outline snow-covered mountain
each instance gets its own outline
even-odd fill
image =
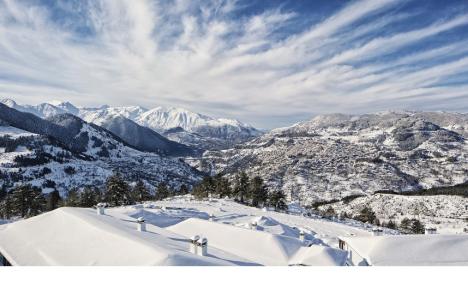
[[[128,107],[120,109],[116,109],[105,107],[97,109],[88,109],[78,108],[68,102],[62,102],[53,104],[45,103],[34,106],[22,106],[17,104],[11,100],[3,100],[2,102],[9,107],[24,112],[31,113],[41,118],[54,118],[59,115],[64,114],[69,114],[83,118],[88,122],[102,127],[110,131],[129,144],[139,150],[144,151],[173,156],[196,156],[199,151],[193,148],[177,142],[168,139],[149,128],[139,125],[126,117],[133,117],[143,110],[137,107]]]
[[[101,123],[105,120],[121,115],[134,121],[140,125],[150,128],[174,141],[201,149],[223,149],[231,147],[238,143],[247,141],[261,134],[262,133],[249,125],[240,122],[236,120],[226,119],[216,119],[180,108],[167,108],[159,107],[149,110],[136,106],[129,107],[106,107],[98,109],[81,109],[79,114],[83,119],[97,124]]]
[[[34,106],[28,105],[19,105],[12,100],[0,100],[6,105],[21,111],[32,113],[40,117],[48,117],[57,114],[70,113],[78,116],[88,122],[102,126],[110,122],[114,119],[124,117],[140,125],[151,129],[159,133],[176,142],[188,145],[194,148],[201,149],[225,149],[259,136],[261,132],[250,125],[242,123],[236,120],[222,118],[218,119],[179,108],[169,108],[157,107],[151,110],[138,106],[134,106],[114,107],[104,106],[97,108],[89,108],[77,107],[68,102],[61,102],[45,103]],[[126,136],[119,136],[125,140]]]
[[[61,106],[56,106],[52,104],[48,103],[44,103],[37,105],[21,105],[17,104],[14,100],[8,99],[1,99],[0,103],[19,111],[31,113],[42,118],[45,118],[60,114],[71,113],[65,105],[67,104],[65,103]]]
[[[204,154],[203,165],[212,167],[217,172],[232,174],[244,169],[250,176],[261,175],[270,186],[283,189],[290,200],[299,200],[303,203],[340,199],[347,196],[368,194],[380,190],[393,190],[397,191],[414,190],[436,186],[454,185],[468,181],[468,144],[462,134],[449,130],[455,128],[468,128],[468,118],[466,114],[456,114],[458,118],[452,119],[452,114],[440,113],[431,114],[404,112],[387,112],[357,116],[339,114],[319,116],[310,121],[296,124],[290,127],[277,129],[254,140],[224,151],[209,151]],[[431,122],[439,119],[446,120],[458,120],[456,124],[448,122],[444,124],[448,129]]]
[[[0,148],[1,152],[0,167],[0,185],[4,184],[8,186],[20,183],[30,183],[45,189],[56,188],[64,194],[73,187],[82,187],[87,185],[101,186],[114,171],[122,172],[129,181],[144,180],[149,186],[153,188],[163,181],[174,187],[178,187],[182,184],[191,185],[199,180],[201,176],[198,172],[178,159],[174,159],[153,153],[143,152],[137,150],[111,132],[94,124],[88,123],[73,115],[67,114],[56,115],[46,119],[40,118],[33,114],[21,112],[0,104]]]
[[[125,140],[126,142],[140,150],[150,152],[156,152],[167,155],[176,156],[198,156],[200,151],[184,144],[170,140],[151,129],[140,125],[129,119],[122,116],[117,116],[100,123],[100,126],[110,131]]]

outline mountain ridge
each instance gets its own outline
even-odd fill
[[[75,106],[69,102],[62,102],[44,103],[37,105],[19,105],[11,99],[4,100],[5,104],[18,110],[32,113],[42,118],[57,114],[70,113],[78,116],[87,122],[94,123],[101,126],[107,123],[111,120],[122,116],[141,126],[149,128],[162,135],[167,131],[176,128],[181,128],[185,130],[165,136],[167,138],[178,143],[187,145],[196,149],[226,149],[240,142],[244,142],[262,134],[262,132],[247,124],[245,124],[237,120],[222,118],[217,119],[181,108],[165,108],[160,106],[152,109],[147,109],[140,106],[127,106],[115,107],[103,106],[96,108],[87,108]],[[125,139],[126,137],[120,136]]]
[[[464,114],[454,114],[459,117],[456,122],[451,122],[452,113],[435,113],[435,117],[429,113],[385,112],[376,114],[354,115],[339,114],[318,116],[310,120],[287,127],[273,130],[255,139],[224,151],[207,151],[203,157],[203,168],[195,162],[191,163],[207,172],[226,174],[231,177],[241,170],[245,170],[250,176],[260,175],[270,187],[283,190],[291,201],[300,200],[307,203],[334,200],[357,194],[366,194],[385,189],[401,191],[462,183],[468,180],[468,144],[464,135],[468,126],[468,116]],[[445,128],[429,121],[443,121]]]
[[[36,186],[43,187],[43,192],[55,188],[65,195],[72,188],[80,188],[86,186],[95,186],[102,187],[109,176],[116,171],[122,174],[130,181],[143,180],[153,191],[159,183],[163,182],[177,189],[183,184],[191,186],[201,179],[201,173],[189,166],[181,160],[154,153],[139,151],[108,130],[92,123],[87,123],[75,115],[67,114],[56,115],[46,119],[39,118],[35,114],[18,111],[0,103],[0,123],[2,127],[0,131],[0,183],[8,188],[17,183],[30,183]],[[19,129],[22,133],[18,134]]]

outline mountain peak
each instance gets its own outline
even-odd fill
[[[1,99],[0,102],[1,103],[9,107],[13,108],[17,106],[17,104],[14,100],[7,98],[3,99]]]

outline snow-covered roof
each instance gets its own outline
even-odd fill
[[[207,256],[198,256],[189,252],[189,241],[184,237],[147,223],[147,232],[140,232],[136,230],[136,224],[133,219],[118,218],[110,215],[97,215],[95,210],[83,208],[66,208],[58,209],[32,218],[0,226],[0,252],[8,261],[14,265],[133,265],[244,265],[252,263],[229,253],[211,247]]]
[[[254,230],[195,218],[191,218],[175,225],[165,228],[181,235],[188,237],[196,235],[201,235],[207,237],[210,245],[251,261],[264,265],[327,265],[331,266],[344,265],[346,258],[346,252],[328,247],[314,245],[308,247],[298,239],[282,235],[273,234],[269,232]]]
[[[367,237],[363,236],[359,237],[347,237],[341,238],[350,248],[354,252],[364,258],[370,265],[383,266],[407,266],[430,265],[434,266],[439,265],[468,265],[468,234],[444,235],[430,234],[432,235],[411,235],[375,236]]]

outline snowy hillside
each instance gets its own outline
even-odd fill
[[[297,124],[287,128],[277,129],[254,140],[238,146],[234,149],[206,152],[204,156],[204,165],[213,167],[215,171],[231,174],[244,170],[250,175],[258,175],[264,178],[269,186],[283,189],[290,200],[298,200],[304,204],[319,201],[339,199],[347,196],[368,194],[381,190],[401,191],[458,184],[468,181],[468,143],[462,135],[425,120],[421,114],[413,113],[395,113],[390,112],[358,116],[340,115],[318,116],[310,121]],[[467,127],[468,122],[466,118],[463,123],[450,126]]]
[[[161,182],[165,182],[174,187],[178,187],[182,184],[191,185],[199,180],[201,176],[198,172],[179,160],[151,153],[141,152],[133,148],[108,131],[96,125],[87,123],[72,115],[58,115],[46,120],[2,106],[0,110],[0,119],[12,126],[2,126],[0,132],[0,149],[2,150],[0,164],[0,185],[4,184],[8,187],[20,183],[29,183],[42,188],[45,193],[56,187],[62,194],[66,194],[72,187],[97,186],[102,186],[107,178],[115,171],[122,173],[129,181],[143,180],[153,189]]]
[[[180,108],[169,108],[157,107],[150,110],[139,106],[112,107],[106,106],[95,108],[91,108],[77,107],[68,102],[59,102],[45,103],[34,106],[30,105],[20,105],[9,99],[0,100],[4,104],[12,108],[22,111],[32,113],[42,118],[52,116],[58,114],[69,113],[78,116],[86,121],[100,126],[104,126],[118,118],[125,118],[135,122],[140,125],[151,129],[159,133],[176,142],[188,145],[194,148],[203,149],[225,149],[233,146],[240,142],[244,142],[260,135],[262,133],[251,126],[235,120],[221,118],[217,119]],[[173,129],[182,129],[175,132]],[[126,139],[127,135],[120,138]],[[167,130],[171,133],[166,135]]]
[[[369,207],[376,213],[376,217],[383,221],[387,221],[392,220],[399,223],[405,218],[417,218],[427,227],[436,228],[439,233],[462,233],[468,226],[468,199],[460,196],[451,196],[447,195],[433,196],[412,196],[381,194],[369,195],[371,196],[360,197],[348,202],[338,202],[331,205],[338,214],[345,212],[349,215],[357,215],[362,208]],[[325,204],[324,209],[329,206]]]

